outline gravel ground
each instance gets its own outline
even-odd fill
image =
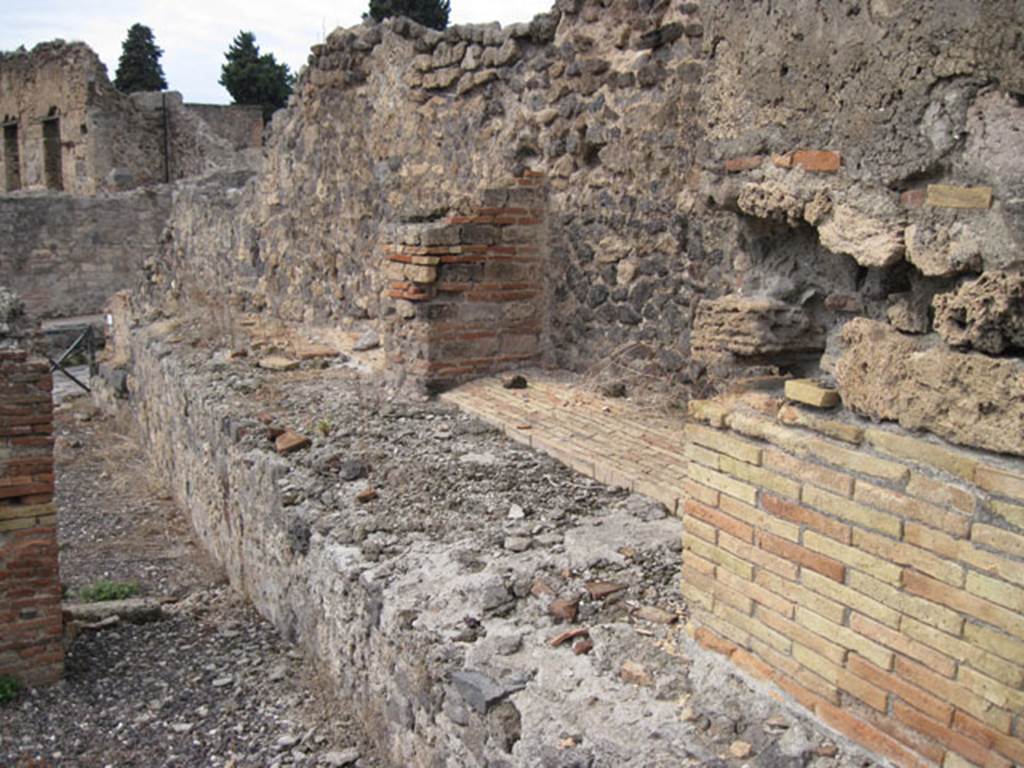
[[[298,653],[290,649],[260,617],[226,585],[221,575],[191,541],[186,523],[160,484],[147,473],[143,457],[123,426],[98,415],[83,397],[58,406],[56,447],[62,578],[71,600],[79,589],[103,578],[137,583],[140,594],[174,598],[161,622],[137,625],[123,623],[101,631],[83,631],[68,651],[65,679],[53,687],[26,691],[16,701],[0,708],[0,766],[211,766],[340,765],[376,766],[371,749],[324,695],[322,684]]]

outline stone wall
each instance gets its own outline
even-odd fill
[[[262,145],[263,127],[262,108],[254,105],[219,105],[187,103],[184,108],[197,116],[218,136],[228,142],[233,149],[238,150],[249,148],[257,148]]]
[[[757,393],[690,403],[697,420],[685,433],[691,461],[683,511],[684,541],[682,588],[691,605],[694,635],[704,645],[726,655],[754,676],[774,682],[830,726],[901,766],[968,764],[1009,768],[1024,758],[1024,463],[989,453],[969,451],[893,428],[876,426],[850,416],[784,403],[770,394]]]
[[[929,302],[974,272],[1005,267],[1022,244],[1020,145],[1020,40],[1006,32],[1021,23],[1019,3],[992,0],[966,8],[953,0],[856,4],[833,2],[794,5],[563,1],[528,25],[454,27],[440,34],[400,20],[336,31],[314,49],[290,105],[271,123],[266,169],[233,201],[237,213],[200,225],[188,211],[176,216],[171,252],[207,252],[209,241],[233,242],[248,277],[241,291],[282,318],[305,321],[382,319],[393,310],[381,280],[373,278],[387,222],[439,220],[528,168],[549,178],[547,231],[551,321],[543,345],[548,362],[580,370],[621,361],[620,374],[702,388],[738,371],[821,372],[821,355],[846,319],[860,314],[914,333],[930,332]],[[749,305],[731,351],[701,336],[694,317],[730,295]],[[755,330],[781,313],[805,332],[800,353],[777,356],[777,342]],[[167,281],[183,287],[189,278],[171,259]],[[966,207],[961,187],[980,191]],[[760,320],[755,306],[772,307]]]
[[[116,291],[133,286],[140,281],[145,260],[155,258],[171,205],[171,192],[165,188],[88,197],[45,194],[0,196],[0,271],[8,285],[23,297],[33,317],[57,317],[100,312],[108,298]]]
[[[17,315],[20,306],[11,293],[0,287],[0,676],[12,677],[29,686],[51,682],[62,676],[63,664],[61,593],[56,534],[56,510],[54,506],[52,383],[48,362],[30,352],[31,341]]]
[[[104,189],[118,188],[118,182],[109,177],[116,168],[126,169],[135,185],[163,181],[161,139],[143,115],[133,108],[128,98],[117,92],[107,78],[105,67],[93,51],[83,44],[56,41],[38,45],[31,51],[6,52],[0,59],[0,111],[6,124],[16,126],[20,151],[20,190],[54,189],[79,194],[91,194]],[[55,185],[45,175],[44,119],[56,118],[59,132],[60,185]]]

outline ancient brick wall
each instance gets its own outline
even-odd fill
[[[396,242],[385,245],[383,271],[395,309],[387,314],[385,342],[389,365],[424,382],[429,387],[440,387],[459,380],[537,362],[541,355],[547,295],[545,220],[546,193],[542,176],[527,176],[513,187],[484,190],[482,204],[461,215],[452,215],[436,224],[396,226]]]
[[[155,256],[170,208],[171,196],[169,189],[133,191],[98,197],[84,197],[65,195],[23,195],[0,197],[0,271],[6,284],[23,297],[34,317],[57,317],[100,312],[107,299],[116,291],[133,286],[140,280],[144,262]]]
[[[0,676],[10,676],[30,685],[52,682],[62,675],[63,666],[61,590],[58,568],[53,463],[52,381],[47,361],[28,352],[25,337],[11,338],[5,325],[0,325]]]
[[[922,439],[900,430],[787,404],[780,407],[772,397],[750,394],[727,400],[692,402],[690,411],[700,420],[686,431],[690,468],[682,514],[684,524],[682,589],[692,608],[691,630],[703,645],[726,655],[751,674],[779,686],[830,726],[901,766],[970,765],[1008,768],[1024,759],[1024,462],[989,453],[963,450],[934,439]]]

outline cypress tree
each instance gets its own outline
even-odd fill
[[[425,26],[439,30],[445,29],[448,24],[450,9],[450,0],[370,0],[368,15],[374,20],[378,22],[390,16],[405,16]]]
[[[222,67],[219,83],[225,87],[236,104],[260,105],[263,109],[264,121],[268,120],[274,111],[284,106],[292,90],[294,78],[286,64],[277,62],[273,54],[261,54],[252,32],[242,31],[235,38],[225,54],[226,62]]]
[[[139,91],[160,91],[168,88],[159,60],[164,52],[156,45],[152,30],[147,26],[137,23],[130,27],[122,46],[122,51],[115,77],[114,84],[117,89],[125,93],[131,93]]]

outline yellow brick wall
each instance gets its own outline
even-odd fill
[[[684,530],[681,587],[691,606],[690,631],[701,645],[725,655],[752,675],[771,681],[830,726],[901,766],[977,766],[1005,768],[1024,763],[1024,462],[967,450],[855,419],[785,404],[774,417],[767,408],[746,408],[741,400],[692,403],[685,438],[689,467],[679,508]]]

